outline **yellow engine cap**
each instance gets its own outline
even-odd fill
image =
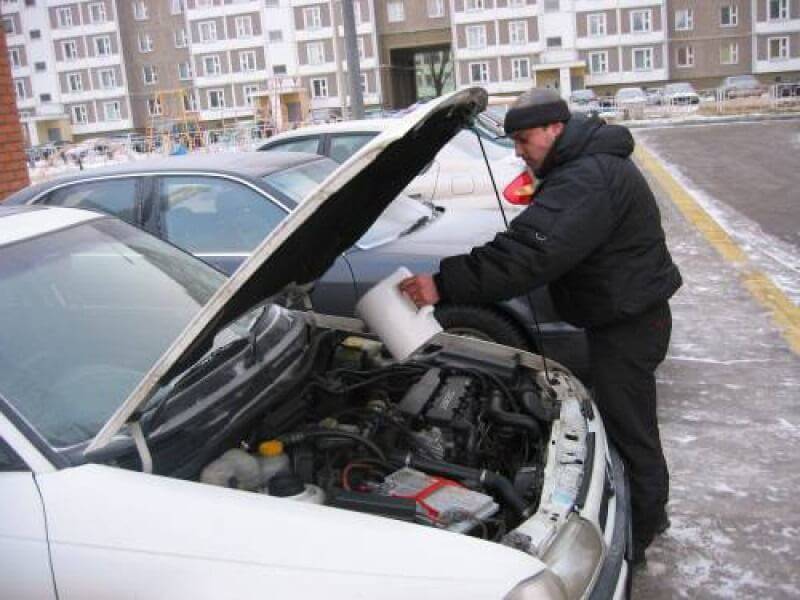
[[[258,451],[260,455],[265,456],[275,456],[279,455],[283,453],[283,443],[279,440],[269,440],[261,443],[258,447]]]

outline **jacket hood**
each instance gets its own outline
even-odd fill
[[[553,169],[584,155],[609,154],[625,158],[631,155],[635,144],[629,129],[619,125],[610,125],[596,115],[573,114],[570,120],[566,122],[564,130],[551,151],[542,167],[536,171],[537,177],[543,178]]]

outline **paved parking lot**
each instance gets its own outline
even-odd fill
[[[775,306],[767,303],[752,283],[758,275],[771,282],[776,279],[765,270],[759,248],[732,236],[729,240],[746,258],[732,261],[731,254],[721,249],[712,229],[701,227],[674,203],[674,191],[648,174],[661,203],[669,244],[686,282],[673,301],[674,330],[670,352],[658,374],[661,432],[672,476],[670,511],[673,527],[648,550],[649,564],[634,577],[634,598],[658,599],[691,598],[800,598],[800,514],[798,508],[800,437],[800,356],[792,349],[791,324],[779,323]],[[787,153],[796,156],[798,148],[775,143],[775,137],[747,134],[748,127],[728,125],[715,128],[712,136],[677,129],[636,132],[638,139],[679,169],[672,172],[698,195],[722,196],[730,203],[718,208],[722,222],[730,227],[726,207],[747,208],[749,201],[763,203],[759,215],[736,214],[755,230],[761,229],[765,244],[778,244],[781,236],[789,259],[795,258],[791,235],[784,237],[786,221],[800,222],[797,195],[782,195],[800,184],[797,159],[786,160]],[[798,273],[784,264],[786,281],[775,287],[788,317],[797,317],[797,304],[785,284],[797,283]],[[723,164],[738,161],[739,153],[752,157],[746,168],[726,171],[727,177],[716,177]],[[784,136],[785,122],[751,128]],[[747,139],[748,148],[732,149]]]

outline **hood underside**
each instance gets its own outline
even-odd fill
[[[90,452],[108,443],[136,410],[147,402],[158,385],[186,366],[192,363],[208,349],[216,331],[259,303],[275,295],[288,286],[313,282],[328,270],[338,256],[353,245],[411,180],[431,162],[442,147],[487,106],[487,92],[481,88],[469,88],[445,96],[429,103],[397,122],[396,126],[373,139],[334,172],[277,227],[213,296],[100,431],[86,450]]]

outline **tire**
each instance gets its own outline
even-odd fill
[[[446,305],[435,308],[435,316],[446,332],[489,341],[526,350],[531,350],[529,342],[519,327],[510,318],[493,308],[479,305]]]

